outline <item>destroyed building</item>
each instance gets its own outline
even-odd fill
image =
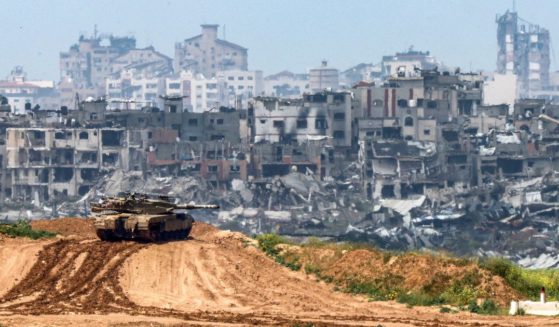
[[[350,147],[352,143],[351,125],[352,121],[352,95],[348,92],[323,92],[305,95],[302,99],[288,100],[272,97],[257,97],[254,101],[254,106],[250,109],[253,116],[253,142],[258,143],[262,142],[279,143],[288,143],[296,142],[300,143],[310,140],[331,139],[332,145],[339,147]]]
[[[526,22],[515,11],[511,12],[508,11],[495,19],[498,26],[497,33],[498,48],[497,59],[497,72],[501,74],[508,73],[518,75],[519,88],[521,95],[529,96],[536,91],[541,91],[549,86],[550,62],[550,34],[548,30],[538,25]]]
[[[345,91],[323,90],[296,98],[254,97],[246,108],[217,107],[197,112],[181,94],[159,94],[153,103],[135,108],[115,108],[105,99],[80,101],[75,108],[55,110],[31,110],[20,116],[12,115],[7,102],[0,109],[0,132],[6,136],[2,145],[1,194],[3,208],[27,207],[31,217],[50,215],[87,215],[88,204],[102,196],[130,190],[171,195],[184,202],[194,201],[220,204],[223,209],[218,217],[200,216],[220,225],[253,233],[274,231],[298,237],[313,235],[332,239],[365,241],[393,249],[429,248],[450,250],[461,254],[496,253],[532,264],[545,248],[559,243],[556,236],[546,241],[533,241],[552,234],[557,227],[552,218],[557,207],[559,183],[555,172],[558,168],[559,106],[544,100],[520,99],[511,107],[506,103],[487,104],[483,102],[484,79],[480,74],[414,69],[400,72],[383,82],[362,82]],[[513,256],[516,245],[503,239],[514,239],[523,244],[534,244],[529,250]]]
[[[70,197],[84,196],[96,181],[101,170],[108,169],[116,169],[129,170],[129,147],[139,146],[130,139],[130,133],[124,129],[102,128],[95,129],[89,128],[66,128],[62,129],[40,128],[8,128],[6,138],[6,171],[11,177],[11,185],[6,185],[11,191],[11,197],[20,201],[26,201],[40,203],[56,198],[58,194]]]

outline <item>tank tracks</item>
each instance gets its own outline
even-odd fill
[[[108,230],[97,230],[96,233],[99,238],[104,241],[138,240],[140,241],[157,242],[177,240],[183,240],[187,239],[192,227],[188,228],[183,230],[173,231],[151,231],[148,233],[123,235],[117,234],[112,231]]]

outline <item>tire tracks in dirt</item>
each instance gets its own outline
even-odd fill
[[[195,239],[161,244],[144,244],[132,242],[104,242],[96,240],[64,238],[44,245],[42,250],[28,259],[34,263],[25,277],[0,298],[0,317],[12,315],[62,315],[73,313],[90,315],[119,314],[177,318],[188,323],[206,323],[292,326],[310,323],[314,326],[408,325],[429,327],[442,326],[529,326],[529,322],[507,319],[499,323],[498,318],[453,316],[430,313],[424,309],[418,309],[417,313],[394,303],[365,303],[347,295],[333,292],[327,286],[280,266],[255,249],[250,247],[238,239],[238,235],[209,230],[202,233],[194,234]],[[135,279],[153,272],[147,268],[160,265],[159,276],[147,280],[156,284],[155,289],[147,288],[148,292],[161,292],[158,296],[201,296],[197,301],[214,303],[206,308],[186,306],[166,309],[164,300],[142,304],[129,295],[129,282],[123,283],[123,271],[130,273],[139,267],[137,275],[129,275],[130,281],[139,282]],[[176,283],[182,283],[185,288],[183,293],[164,293],[175,287]],[[160,283],[170,283],[165,288]],[[236,304],[229,309],[226,304]]]

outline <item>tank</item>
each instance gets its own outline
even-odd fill
[[[102,240],[108,241],[121,240],[138,240],[155,242],[168,240],[187,239],[194,221],[193,217],[183,210],[204,209],[219,209],[218,205],[200,205],[190,204],[178,205],[173,203],[173,199],[165,196],[130,193],[125,193],[115,197],[103,198],[100,202],[91,206],[91,211],[97,213],[94,224],[97,236]]]

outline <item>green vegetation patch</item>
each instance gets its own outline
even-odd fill
[[[56,236],[56,233],[40,230],[33,230],[31,226],[28,221],[24,220],[18,220],[18,222],[14,224],[4,224],[0,225],[0,233],[10,237],[27,237],[35,240],[43,238],[48,238]]]
[[[534,299],[538,298],[542,287],[546,287],[546,295],[549,300],[559,300],[559,270],[555,269],[525,269],[516,265],[508,259],[500,258],[488,258],[480,261],[480,266],[494,274],[502,277],[511,287],[527,297]]]
[[[398,274],[387,273],[379,277],[366,277],[359,275],[343,275],[335,278],[323,272],[346,252],[360,249],[364,249],[380,254],[384,264],[388,264],[392,258],[407,255],[433,255],[433,253],[381,251],[367,244],[353,243],[337,243],[325,242],[313,237],[309,238],[306,243],[300,244],[298,250],[293,250],[279,245],[291,245],[289,241],[283,237],[276,234],[263,234],[256,237],[260,249],[280,264],[296,271],[302,270],[307,274],[315,275],[319,280],[335,284],[335,289],[348,293],[365,295],[372,301],[396,300],[409,306],[437,306],[450,305],[461,309],[480,314],[501,314],[504,310],[498,306],[483,289],[482,284],[484,269],[504,278],[509,285],[527,296],[537,296],[541,287],[544,286],[556,296],[559,285],[559,272],[544,270],[540,271],[523,269],[506,260],[500,259],[487,259],[480,262],[478,267],[466,268],[464,274],[459,279],[455,279],[442,272],[438,272],[433,275],[430,281],[418,290],[407,289],[403,287],[405,278]],[[439,254],[436,258],[444,265],[454,265],[458,267],[465,267],[477,261],[465,258],[455,258],[449,255]],[[331,250],[329,258],[312,257],[316,250]],[[453,309],[443,307],[440,312],[458,312]],[[487,300],[479,303],[479,298]]]
[[[287,267],[292,270],[297,271],[301,269],[301,265],[298,261],[300,260],[296,256],[292,256],[288,258],[284,256],[280,255],[277,245],[282,244],[290,244],[285,238],[275,234],[267,233],[269,234],[262,234],[257,236],[256,239],[258,242],[258,247],[269,256],[273,258],[276,262],[282,265]]]

